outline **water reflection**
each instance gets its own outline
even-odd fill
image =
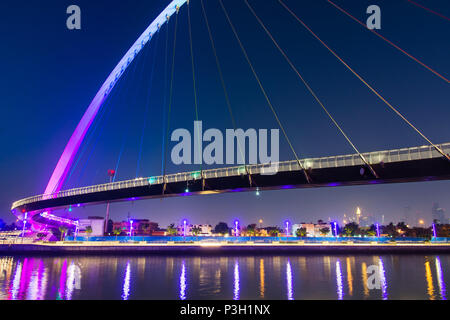
[[[130,261],[127,262],[127,263],[125,275],[123,285],[122,296],[122,300],[128,300],[130,293],[130,284],[131,272],[131,268]]]
[[[339,300],[342,300],[344,295],[343,288],[343,281],[342,276],[341,265],[339,260],[337,260],[336,263],[336,277],[337,291],[337,295]]]
[[[368,281],[367,272],[367,266],[365,262],[363,262],[361,266],[362,272],[362,280],[364,296],[366,299],[369,295]]]
[[[186,271],[185,260],[183,260],[182,263],[182,268],[179,281],[179,296],[181,300],[186,300],[186,290],[187,286],[186,277]]]
[[[383,259],[380,256],[379,258],[379,274],[381,285],[382,294],[382,298],[383,300],[387,300],[388,298],[387,287],[387,283],[385,275],[385,271]]]
[[[431,262],[427,261],[425,263],[425,274],[427,285],[427,293],[429,297],[430,300],[434,300],[435,299],[434,295],[434,291],[433,280],[431,272],[430,263]]]
[[[346,260],[347,270],[347,279],[349,291],[349,295],[352,296],[353,294],[353,278],[352,274],[350,258],[348,256]]]
[[[440,290],[440,295],[442,300],[446,300],[446,288],[443,275],[441,263],[440,258],[438,255],[435,259],[436,268],[437,274],[438,283]]]
[[[57,299],[58,300],[64,299],[65,288],[67,280],[67,260],[64,260],[61,270],[60,277],[59,287]]]
[[[80,290],[81,288],[81,270],[79,266],[74,263],[74,261],[71,261],[71,263],[68,269],[68,276],[66,286],[66,299],[68,300],[72,300],[72,296],[75,289]]]
[[[291,265],[289,260],[288,259],[286,266],[286,273],[287,291],[287,296],[288,300],[293,300],[293,287],[292,282],[293,279]]]
[[[233,300],[239,300],[240,296],[240,280],[239,267],[239,263],[237,259],[235,260],[234,269],[234,285],[233,296]]]
[[[260,297],[263,298],[264,298],[265,292],[265,280],[264,263],[264,259],[260,259]]]
[[[28,299],[32,300],[49,299],[177,299],[289,299],[438,299],[446,300],[446,285],[450,280],[450,273],[446,272],[450,266],[450,255],[430,256],[414,255],[350,256],[317,256],[221,257],[166,257],[162,256],[136,257],[34,257],[27,258],[13,257],[0,257],[0,299]],[[371,278],[375,280],[372,284],[379,284],[378,288],[371,288]],[[196,279],[188,283],[188,278]]]
[[[18,297],[18,295],[20,287],[20,282],[22,271],[22,263],[19,261],[17,264],[15,273],[13,279],[12,290],[11,290],[9,299],[12,300],[16,300]]]

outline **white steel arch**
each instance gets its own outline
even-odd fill
[[[56,166],[45,190],[44,194],[50,197],[54,193],[60,190],[67,176],[69,170],[82,142],[98,112],[117,82],[134,59],[146,44],[160,28],[165,23],[166,23],[173,14],[178,12],[179,8],[190,0],[173,0],[158,16],[141,35],[127,52],[105,81],[97,93],[74,131],[61,156]]]

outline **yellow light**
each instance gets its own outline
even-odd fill
[[[424,224],[424,220],[420,219],[419,222],[420,224]]]

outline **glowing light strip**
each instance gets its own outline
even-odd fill
[[[73,225],[78,227],[78,221],[76,221],[59,217],[48,213],[49,212],[44,212],[39,215],[42,216],[44,218],[55,221],[62,224],[66,224]]]
[[[159,29],[177,10],[188,0],[173,0],[150,25],[135,42],[111,73],[102,86],[92,101],[72,135],[61,156],[57,164],[45,190],[45,194],[49,195],[60,190],[66,178],[71,165],[85,136],[97,114],[100,108],[126,69],[145,45]]]
[[[427,69],[434,74],[448,83],[450,83],[450,81],[445,77],[430,67],[401,48],[380,34],[375,31],[375,30],[367,28],[367,25],[362,22],[346,11],[342,8],[337,5],[330,0],[327,0],[329,3],[355,21],[371,32],[376,35],[407,56]]]

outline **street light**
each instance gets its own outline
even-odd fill
[[[78,234],[79,230],[79,222],[78,220],[74,223],[76,223],[75,236],[74,240],[76,241],[77,239]]]
[[[186,237],[186,233],[187,221],[185,218],[183,221],[183,233],[185,239]]]
[[[239,222],[237,219],[234,221],[235,227],[235,235],[237,238],[238,234],[238,230]]]
[[[26,236],[25,235],[26,226],[27,222],[28,212],[25,212],[24,220],[22,221],[24,221],[23,226],[22,237]]]
[[[135,221],[131,220],[130,221],[130,237],[132,237],[133,233],[133,222]]]
[[[286,231],[286,237],[290,236],[289,235],[289,221],[287,220],[285,221]]]
[[[110,207],[110,202],[107,203],[107,204],[105,220],[104,225],[104,234],[106,235],[108,228],[109,215]],[[111,169],[107,171],[109,178],[109,183],[112,183],[114,178],[116,174],[116,171]]]

